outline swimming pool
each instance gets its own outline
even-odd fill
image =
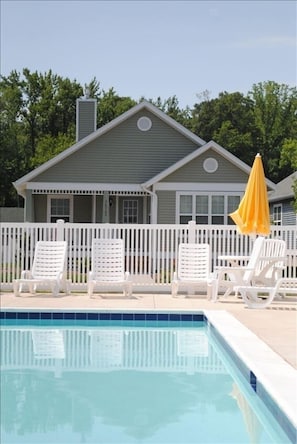
[[[256,375],[234,350],[236,346],[223,340],[218,317],[222,319],[225,314],[201,313],[168,313],[74,312],[8,311],[3,314],[1,334],[3,343],[1,349],[2,378],[1,403],[1,444],[12,442],[17,443],[52,442],[65,444],[78,442],[127,443],[141,442],[146,443],[250,443],[295,442],[295,428],[272,398]],[[275,415],[283,430],[277,424],[271,427]],[[243,334],[238,329],[237,338]],[[229,318],[229,333],[232,324]]]

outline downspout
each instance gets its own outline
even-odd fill
[[[157,217],[158,199],[157,194],[153,191],[150,190],[142,184],[141,183],[141,187],[144,192],[148,193],[151,197],[151,224],[156,224],[157,222]]]

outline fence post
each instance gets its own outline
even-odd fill
[[[57,241],[64,241],[64,225],[65,221],[63,219],[59,219],[56,221],[57,225]]]
[[[194,220],[192,220],[188,222],[189,229],[188,236],[188,242],[191,243],[195,243],[195,233],[196,221]]]

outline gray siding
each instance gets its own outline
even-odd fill
[[[110,183],[140,183],[144,182],[198,148],[194,142],[185,137],[154,115],[146,111],[142,111],[90,143],[35,178],[34,181],[65,182]],[[137,119],[142,116],[148,116],[152,121],[152,128],[146,132],[140,131],[137,127]]]
[[[248,175],[226,159],[214,151],[213,150],[209,150],[195,159],[165,178],[162,182],[198,182],[211,183],[215,182],[224,183],[246,183],[248,179]],[[210,157],[215,158],[218,162],[218,169],[213,173],[208,173],[204,170],[203,165],[204,160]]]
[[[37,222],[47,222],[47,196],[45,195],[33,195],[34,209],[34,221]]]
[[[288,201],[286,201],[282,203],[282,224],[285,225],[296,225],[296,214],[293,209],[292,202],[292,200]]]
[[[158,200],[158,219],[157,223],[164,224],[170,224],[175,223],[176,209],[176,195],[175,191],[159,191],[157,192]]]

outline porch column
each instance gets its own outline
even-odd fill
[[[152,193],[151,198],[151,219],[150,223],[152,224],[156,224],[157,222],[158,203],[158,199],[156,194],[154,193]]]
[[[109,204],[109,193],[105,191],[103,195],[103,205],[102,218],[102,222],[105,223],[109,223],[110,218],[109,209],[110,209]]]

